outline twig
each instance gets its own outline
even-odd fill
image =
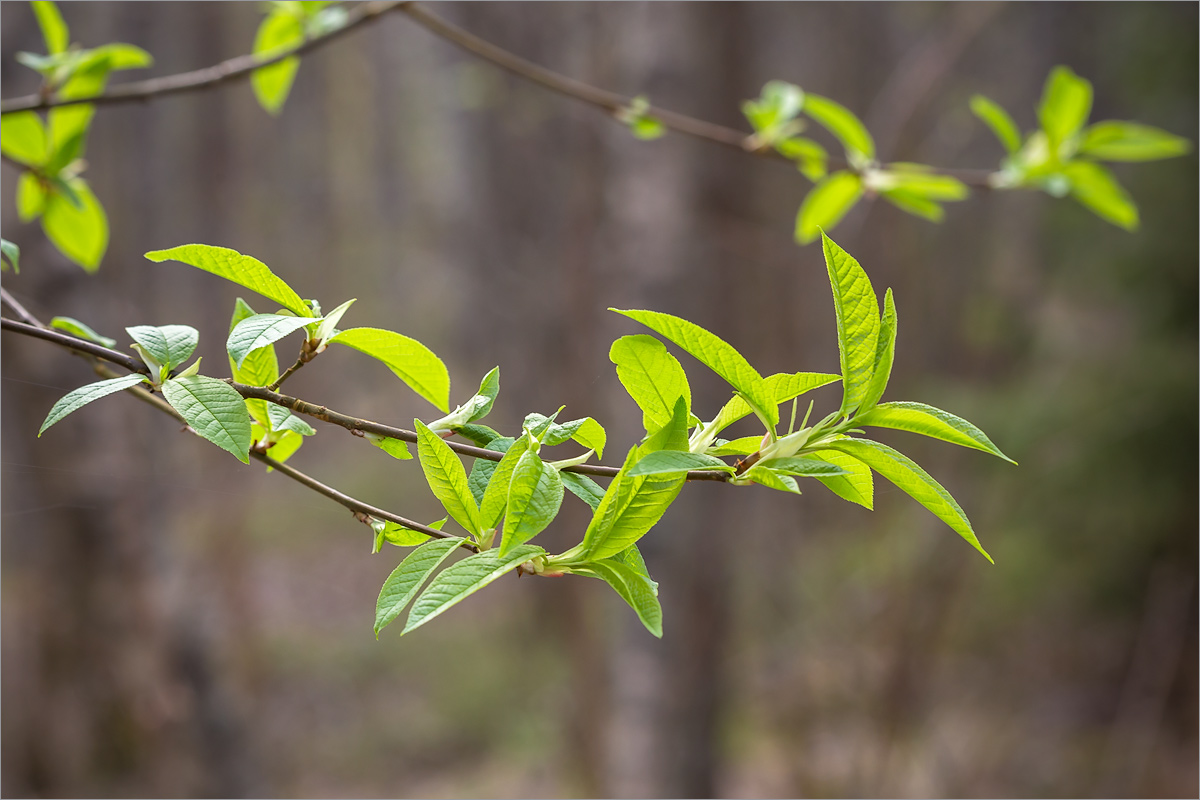
[[[307,363],[303,357],[300,357],[289,367],[272,383],[267,388],[273,391],[277,390],[291,375]]]
[[[6,304],[27,324],[40,328],[45,327],[38,319],[25,309],[23,305],[12,296],[7,290],[0,286],[0,299]]]
[[[344,414],[322,406],[260,387],[229,381],[232,388],[247,399],[260,399],[344,428],[353,432],[370,433],[416,444],[418,438],[415,432]],[[138,360],[114,350],[55,331],[0,317],[0,328],[52,342],[59,345],[124,367],[132,372],[148,374],[146,367]],[[503,459],[502,453],[470,445],[447,441],[449,448],[462,455],[496,461]],[[599,477],[614,477],[619,471],[617,467],[585,464],[565,468],[566,471]],[[710,470],[693,470],[686,474],[687,480],[725,482],[729,478],[725,472]]]
[[[102,105],[141,101],[168,95],[210,88],[224,83],[248,77],[256,69],[276,63],[290,57],[303,55],[361,26],[374,21],[384,14],[400,7],[400,2],[382,2],[374,1],[359,4],[349,11],[345,24],[327,33],[306,40],[295,47],[265,58],[251,54],[236,57],[204,69],[117,85],[98,95],[80,98],[48,98],[35,94],[0,102],[0,114],[47,109],[60,106],[83,103]]]

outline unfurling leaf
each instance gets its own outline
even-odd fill
[[[557,470],[543,462],[538,454],[527,449],[521,456],[513,470],[510,481],[500,552],[505,555],[532,538],[545,529],[558,513],[563,498],[564,488]]]
[[[199,333],[194,327],[182,325],[150,326],[149,325],[126,327],[127,334],[159,363],[170,370],[186,362],[198,345]]]

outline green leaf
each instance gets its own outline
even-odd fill
[[[47,157],[47,141],[46,132],[41,119],[35,112],[27,111],[3,116],[0,120],[0,152],[18,162],[35,167],[43,164]]]
[[[336,332],[336,326],[345,313],[357,298],[353,298],[341,304],[332,311],[322,317],[312,337],[318,340],[318,353],[322,347]]]
[[[275,116],[280,112],[289,93],[301,60],[293,55],[271,65],[254,70],[251,75],[253,90],[261,106]],[[284,10],[277,10],[266,17],[258,28],[253,51],[254,55],[263,58],[268,58],[283,50],[291,49],[305,40],[302,20],[295,15]]]
[[[784,457],[768,459],[758,462],[757,466],[762,466],[780,474],[810,477],[825,477],[851,474],[842,467],[826,461],[804,457]]]
[[[757,463],[740,476],[766,487],[795,494],[801,494],[796,482],[790,475],[778,473]]]
[[[543,445],[554,446],[572,439],[586,448],[596,451],[597,455],[602,458],[606,439],[605,429],[591,417],[587,417],[567,422],[550,424],[542,439]]]
[[[1110,120],[1093,124],[1083,131],[1078,152],[1090,158],[1111,161],[1147,161],[1173,157],[1185,154],[1190,150],[1190,141],[1157,128],[1136,123]]]
[[[381,589],[377,602],[374,630],[376,636],[402,612],[428,578],[459,546],[462,539],[435,539],[419,546],[406,557],[386,579]]]
[[[873,509],[873,477],[869,466],[854,457],[835,450],[819,450],[806,454],[810,457],[834,464],[846,472],[846,476],[814,476],[841,498],[860,505],[868,509]]]
[[[710,368],[742,394],[773,425],[778,423],[778,410],[769,393],[761,376],[738,351],[714,334],[691,322],[665,313],[641,310],[608,309],[640,322],[676,344]]]
[[[364,327],[345,330],[330,339],[330,343],[343,344],[381,361],[395,374],[419,395],[430,402],[443,412],[448,412],[450,384],[449,375],[444,363],[428,348],[417,340],[389,330]]]
[[[479,509],[468,487],[465,470],[459,458],[440,437],[418,419],[413,421],[418,435],[418,456],[424,473],[432,491],[452,518],[464,529],[478,537],[482,532]]]
[[[1132,199],[1107,168],[1089,161],[1074,161],[1063,167],[1062,173],[1069,181],[1071,195],[1079,202],[1103,219],[1129,231],[1135,231],[1139,226],[1139,216],[1137,208]]]
[[[635,448],[630,451],[622,469],[610,484],[585,534],[582,549],[588,559],[599,560],[620,552],[637,541],[657,523],[678,494],[685,481],[684,477],[632,476],[628,474],[636,459],[639,450]]]
[[[132,387],[144,381],[145,377],[139,374],[133,374],[94,383],[73,390],[54,404],[38,432],[38,438],[47,429],[69,414],[85,405],[110,394]]]
[[[656,431],[650,432],[641,446],[637,448],[639,458],[651,452],[658,451],[676,451],[687,452],[689,448],[688,428],[689,424],[689,415],[683,398],[677,398],[674,415],[669,423]]]
[[[64,52],[69,44],[69,34],[68,29],[55,3],[48,0],[33,0],[31,3],[49,53],[55,55]]]
[[[132,45],[121,43],[111,43],[85,51],[88,55],[84,63],[85,68],[102,63],[110,70],[123,70],[149,67],[153,65],[153,57],[143,49]]]
[[[1078,76],[1065,66],[1058,66],[1052,70],[1045,85],[1038,113],[1040,124],[1050,141],[1051,152],[1057,152],[1060,145],[1077,132],[1084,124],[1090,114],[1092,103],[1092,87],[1090,82]]]
[[[718,458],[704,454],[664,450],[659,450],[647,454],[636,462],[628,474],[632,476],[646,475],[684,474],[690,470],[718,470],[733,473],[735,469]]]
[[[776,405],[786,402],[811,390],[841,380],[840,376],[832,374],[799,372],[794,374],[778,373],[765,379],[769,395],[773,397]],[[719,432],[735,422],[752,413],[750,406],[739,396],[734,396],[720,411],[715,419],[714,432]]]
[[[303,444],[304,436],[294,431],[284,431],[269,447],[269,455],[276,461],[282,463],[287,461]],[[272,467],[267,467],[268,472],[274,471]]]
[[[268,413],[272,430],[277,431],[291,431],[303,436],[316,435],[316,430],[301,418],[293,413],[287,408],[273,404],[269,404]]]
[[[490,475],[483,476],[487,469],[481,470],[481,474],[487,481],[485,490],[480,501],[480,515],[482,527],[486,530],[495,528],[504,512],[508,501],[512,476],[518,463],[530,446],[529,435],[524,435],[519,439],[509,443],[504,451],[500,450],[501,445],[498,440],[488,444],[488,449],[506,453],[502,460],[491,467]],[[477,460],[477,464],[483,463]]]
[[[230,333],[226,345],[230,357],[239,368],[250,354],[279,340],[311,323],[320,322],[320,318],[272,314],[258,314],[240,321]]]
[[[759,450],[764,437],[756,435],[741,438],[727,442],[720,440],[706,450],[707,454],[713,456],[742,455],[749,455]]]
[[[801,137],[792,137],[776,143],[776,150],[785,157],[797,163],[798,170],[814,183],[825,177],[828,154],[822,146],[813,140]]]
[[[878,191],[898,189],[912,195],[936,201],[959,201],[969,197],[969,189],[963,182],[952,176],[934,173],[927,165],[908,163],[889,164],[887,170],[873,170],[868,172],[867,186]]]
[[[658,638],[662,638],[662,610],[651,581],[625,564],[611,560],[589,562],[586,567],[611,586],[627,603],[636,613],[648,631]]]
[[[889,381],[894,359],[895,341],[897,326],[897,316],[891,288],[885,292],[884,312],[879,329],[872,376],[859,407],[860,416],[863,411],[868,411],[876,405],[884,392]]]
[[[19,263],[20,249],[16,244],[5,239],[0,238],[0,251],[3,257],[13,269],[14,273],[19,274]]]
[[[232,249],[199,244],[188,244],[165,250],[152,251],[145,254],[145,258],[158,263],[169,260],[178,261],[227,279],[278,303],[299,316],[308,316],[311,312],[310,308],[291,287],[278,277],[264,264],[253,257],[244,255]]]
[[[880,323],[878,300],[867,275],[857,261],[827,236],[822,233],[825,258],[833,292],[844,393],[840,414],[849,414],[860,406],[871,383],[876,355]]]
[[[279,378],[278,360],[273,346],[267,346],[252,352],[245,358],[240,367],[231,356],[229,360],[232,379],[240,383],[257,386],[269,386]],[[245,403],[253,419],[265,426],[269,426],[268,402],[260,399],[246,399]],[[240,296],[235,302],[235,310],[230,323],[230,333],[234,330],[240,322],[255,315],[254,311]]]
[[[829,175],[815,185],[802,202],[797,214],[795,230],[795,240],[802,245],[807,244],[815,240],[820,234],[822,228],[832,229],[857,202],[863,194],[862,181],[858,174],[848,171],[840,171]]]
[[[615,364],[618,378],[630,396],[643,412],[643,427],[664,426],[671,418],[676,400],[683,396],[690,410],[691,404],[691,392],[685,372],[676,358],[668,352],[660,340],[645,334],[623,336],[613,342],[609,354],[610,360]]]
[[[62,316],[55,316],[50,323],[50,327],[66,332],[74,336],[111,348],[117,345],[117,340],[99,334],[85,324],[73,318]]]
[[[408,460],[412,458],[407,446],[404,441],[386,437],[370,438],[371,443],[392,457],[401,460]]]
[[[42,216],[42,226],[46,235],[65,256],[88,272],[95,272],[107,248],[109,234],[107,218],[103,209],[84,179],[75,177],[65,183],[81,202],[78,208],[60,193],[53,193],[46,200]]]
[[[875,148],[873,139],[861,121],[845,107],[827,98],[810,93],[806,94],[802,111],[823,126],[842,143],[852,164],[875,158]]]
[[[883,190],[880,195],[888,202],[906,212],[929,220],[936,223],[941,222],[944,216],[944,210],[940,204],[917,194],[903,189]]]
[[[468,486],[476,502],[480,504],[481,514],[481,519],[486,524],[487,518],[484,514],[483,499],[498,463],[477,457],[468,476]],[[505,453],[515,441],[510,437],[502,437],[498,435],[479,445],[498,453]],[[484,524],[484,529],[495,528],[494,524],[490,525]],[[503,505],[499,512],[503,513]]]
[[[43,213],[48,195],[47,191],[42,181],[32,172],[27,171],[20,175],[17,186],[16,201],[19,219],[24,222],[32,221]]]
[[[153,356],[155,360],[172,370],[188,360],[198,344],[199,334],[196,329],[186,325],[146,326],[131,326],[125,329],[129,336]]]
[[[513,548],[526,542],[546,528],[558,513],[563,499],[564,487],[557,470],[543,462],[537,453],[526,451],[521,456],[512,473],[500,549],[502,555],[509,553]]]
[[[432,539],[429,535],[411,528],[386,520],[382,537],[388,542],[399,547],[405,547],[419,545]],[[441,531],[449,517],[445,517],[440,520],[430,523],[430,527]],[[444,541],[439,538],[432,541]]]
[[[604,495],[604,490],[593,480],[587,476],[571,472],[563,471],[558,474],[565,488],[584,501],[595,511]]]
[[[1008,153],[1013,154],[1017,153],[1021,146],[1021,138],[1018,128],[1008,113],[998,104],[983,95],[977,94],[970,98],[970,107],[972,112],[989,127]]]
[[[226,383],[217,379],[199,375],[189,377],[172,379],[161,384],[165,399],[184,417],[190,427],[203,437],[234,455],[244,463],[248,463],[251,438],[250,418],[242,397]]]
[[[414,630],[531,558],[546,553],[541,547],[523,544],[504,556],[494,549],[473,555],[450,566],[439,574],[415,603],[410,613],[404,633]]]
[[[935,407],[913,402],[892,402],[879,405],[867,412],[858,414],[854,419],[855,426],[874,426],[908,431],[989,453],[1012,463],[1016,463],[999,450],[981,430],[968,421]]]
[[[485,447],[494,440],[499,438],[503,438],[500,433],[485,425],[479,424],[467,424],[456,428],[455,431],[458,435],[462,436],[478,446]]]
[[[830,444],[831,448],[844,452],[864,462],[911,496],[957,532],[991,562],[992,558],[981,546],[963,510],[948,492],[912,460],[888,446],[868,440],[845,438],[836,440]]]

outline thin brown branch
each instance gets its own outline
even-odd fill
[[[7,290],[0,286],[0,299],[6,304],[27,324],[40,328],[45,327],[43,323],[25,309],[23,305],[12,296]]]
[[[303,357],[299,357],[296,362],[289,367],[271,384],[267,388],[273,391],[277,390],[291,375],[302,367],[307,363]]]
[[[203,69],[117,85],[97,96],[78,98],[47,98],[37,94],[20,97],[0,103],[0,114],[43,109],[81,103],[104,105],[142,101],[163,96],[206,89],[248,77],[256,69],[273,64],[293,56],[300,56],[321,47],[353,30],[376,20],[384,14],[400,7],[400,2],[383,2],[376,0],[358,4],[349,11],[344,25],[327,33],[308,39],[295,47],[266,58],[253,55],[242,55]]]
[[[260,399],[344,428],[352,432],[368,433],[413,443],[419,440],[415,432],[352,416],[262,387],[247,385],[229,381],[232,387],[246,399]],[[148,374],[146,367],[138,360],[114,350],[55,331],[0,317],[0,325],[3,329],[52,342],[66,348],[120,365],[132,372]],[[461,455],[496,461],[503,459],[503,453],[447,440],[448,447]],[[564,468],[568,472],[599,477],[614,477],[619,471],[617,467],[585,464]],[[687,480],[724,482],[729,479],[726,473],[713,470],[695,470],[687,473]]]

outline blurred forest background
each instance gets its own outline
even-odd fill
[[[183,434],[176,423],[126,398],[107,399],[34,438],[55,399],[94,378],[84,363],[48,344],[3,336],[2,793],[6,796],[813,796],[1197,796],[1197,162],[1194,156],[1115,168],[1142,210],[1143,229],[1130,235],[1071,203],[1032,193],[977,193],[935,226],[879,202],[862,204],[832,233],[897,300],[900,328],[890,398],[926,401],[977,422],[1021,467],[903,433],[879,437],[904,448],[957,496],[997,563],[992,567],[927,511],[880,480],[875,513],[843,502],[812,481],[803,497],[691,484],[643,547],[665,608],[665,639],[653,640],[611,590],[588,580],[503,581],[416,634],[372,636],[374,598],[402,551],[370,556],[370,532],[336,504]],[[195,241],[256,255],[326,309],[352,296],[351,324],[391,327],[424,341],[448,363],[458,403],[499,363],[503,388],[489,423],[511,432],[529,410],[596,416],[619,452],[640,435],[640,417],[606,358],[610,341],[638,328],[605,308],[654,308],[695,320],[735,344],[764,372],[838,369],[833,312],[820,246],[796,247],[790,231],[807,182],[791,167],[676,135],[643,143],[602,113],[507,76],[394,14],[306,57],[280,117],[261,111],[248,84],[98,110],[85,173],[110,215],[112,242],[99,273],[86,276],[14,214],[14,170],[3,167],[3,235],[22,246],[22,273],[3,282],[37,316],[72,315],[123,341],[125,325],[183,323],[198,327],[207,372],[225,375],[223,346],[237,287],[179,264],[149,264],[142,252]],[[584,81],[743,130],[739,104],[778,78],[839,100],[866,120],[884,159],[986,169],[1002,150],[967,108],[972,92],[994,97],[1028,130],[1047,72],[1062,63],[1095,83],[1094,119],[1134,119],[1198,140],[1196,3],[743,3],[436,4],[433,10],[512,51]],[[154,75],[195,69],[250,50],[261,11],[256,3],[61,3],[74,42],[131,42],[155,54]],[[325,425],[293,463],[356,496],[424,521],[442,516],[418,469]],[[375,362],[344,349],[329,353],[288,382],[290,394],[400,426],[434,411]],[[34,92],[37,78],[13,54],[44,51],[28,4],[2,5],[3,97]],[[551,549],[577,541],[587,510],[571,497],[542,543]],[[718,409],[727,389],[686,356],[699,409]],[[838,402],[833,387],[817,393],[818,416]]]

